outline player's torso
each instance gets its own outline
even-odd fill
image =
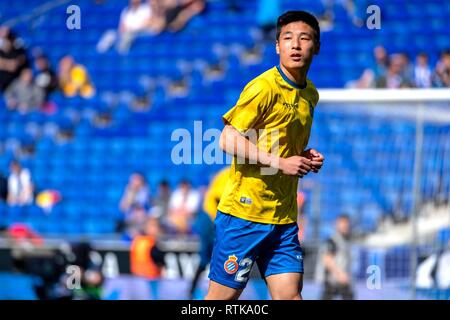
[[[279,171],[275,172],[270,169],[262,172],[262,166],[246,163],[241,163],[235,158],[232,167],[232,172],[218,210],[256,222],[280,224],[289,223],[296,221],[297,211],[296,197],[298,181],[297,177],[284,175]],[[316,90],[308,80],[308,87],[304,89],[295,88],[285,82],[276,67],[261,75],[266,78],[272,92],[271,104],[255,127],[257,136],[256,144],[261,149],[278,155],[284,158],[300,154],[308,144],[314,111],[313,105],[314,101],[312,94]]]
[[[270,110],[263,116],[258,133],[259,133],[257,145],[264,150],[277,154],[282,157],[287,157],[300,154],[308,144],[312,123],[314,109],[311,102],[306,95],[299,90],[279,82],[275,82],[274,87],[274,96]]]

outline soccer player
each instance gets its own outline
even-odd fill
[[[214,241],[214,233],[213,222],[216,216],[218,204],[219,204],[221,196],[227,183],[230,171],[230,167],[225,167],[214,176],[205,193],[203,203],[203,210],[198,213],[194,226],[195,229],[200,238],[200,248],[199,253],[200,257],[200,261],[193,279],[192,279],[190,291],[190,298],[193,299],[197,297],[196,291],[199,278],[202,273],[210,262]]]
[[[314,110],[319,98],[317,90],[307,76],[313,57],[319,53],[320,43],[320,28],[315,17],[305,11],[289,11],[278,17],[276,50],[280,57],[280,63],[249,82],[244,89],[236,105],[223,116],[225,125],[220,138],[220,147],[234,157],[227,185],[219,203],[215,226],[216,235],[209,274],[210,282],[208,293],[205,299],[225,300],[238,298],[246,285],[251,268],[256,263],[273,299],[301,299],[303,267],[303,254],[298,238],[297,213],[297,194],[298,180],[310,172],[318,172],[323,165],[324,157],[314,149],[305,150],[309,139]],[[258,132],[254,141],[246,134],[253,130]]]

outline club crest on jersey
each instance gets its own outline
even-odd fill
[[[237,272],[238,268],[237,258],[235,255],[231,255],[228,259],[224,264],[224,270],[229,274],[233,274]]]

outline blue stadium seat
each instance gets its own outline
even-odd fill
[[[164,33],[157,37],[141,37],[136,40],[129,54],[122,56],[113,49],[101,55],[96,53],[95,45],[107,28],[116,28],[124,3],[111,1],[98,5],[89,0],[83,0],[83,32],[70,32],[60,27],[66,16],[63,6],[54,9],[55,14],[43,16],[39,31],[19,25],[17,30],[30,47],[38,45],[46,51],[53,65],[57,67],[58,59],[69,52],[87,68],[99,94],[94,99],[66,98],[59,92],[50,98],[60,107],[55,115],[33,112],[24,116],[7,110],[0,98],[0,153],[3,140],[13,137],[22,143],[32,143],[36,138],[27,131],[27,125],[33,123],[41,128],[51,123],[60,128],[75,128],[75,139],[66,145],[57,144],[52,133],[47,133],[36,142],[36,155],[27,163],[39,188],[57,188],[63,195],[63,200],[46,220],[37,220],[44,214],[35,206],[18,209],[0,205],[0,224],[30,219],[41,231],[51,233],[65,232],[71,234],[87,232],[104,233],[112,231],[118,203],[130,172],[135,169],[147,172],[149,181],[155,186],[163,177],[175,182],[186,176],[196,185],[205,184],[216,168],[205,166],[184,171],[170,162],[171,143],[170,134],[177,128],[191,128],[192,121],[201,119],[207,126],[222,127],[220,116],[234,104],[246,82],[264,70],[279,63],[272,44],[260,44],[263,48],[263,63],[252,66],[242,65],[236,55],[230,54],[225,61],[227,68],[224,79],[205,84],[200,70],[187,72],[191,89],[187,98],[167,99],[164,88],[157,79],[162,76],[178,81],[183,75],[175,65],[178,60],[217,63],[219,59],[210,47],[216,42],[228,46],[236,42],[248,49],[255,44],[250,31],[254,26],[254,15],[257,9],[257,1],[241,1],[242,12],[227,12],[227,3],[211,0],[205,13],[193,19],[183,31],[175,34]],[[414,123],[405,121],[393,122],[380,118],[367,125],[364,118],[342,112],[325,114],[317,113],[310,145],[320,145],[327,155],[327,165],[314,180],[323,185],[321,206],[325,215],[323,235],[330,231],[333,218],[344,209],[369,208],[363,211],[362,229],[372,230],[383,208],[393,208],[398,194],[403,194],[402,209],[409,213],[412,207],[411,176],[382,171],[384,158],[371,159],[368,155],[375,151],[389,153],[400,148],[407,154],[413,154]],[[417,52],[426,49],[435,64],[440,51],[448,46],[447,18],[450,13],[450,5],[433,1],[427,2],[398,0],[383,4],[383,27],[374,38],[373,31],[354,27],[343,7],[336,6],[334,32],[323,32],[320,58],[312,66],[311,77],[318,87],[342,87],[347,81],[357,78],[371,62],[373,46],[384,43],[390,52],[405,51],[411,54],[412,60]],[[152,94],[152,109],[146,113],[134,113],[120,98],[114,98],[109,105],[100,98],[102,91],[117,94],[126,90],[134,94],[141,93],[143,89],[138,80],[141,75],[154,77],[158,84]],[[13,17],[25,13],[17,8],[33,9],[42,4],[37,0],[17,0],[12,7],[1,1],[0,8],[3,17]],[[424,182],[424,195],[431,196],[436,191],[439,163],[424,157],[424,169],[432,172]],[[90,119],[95,113],[111,111],[114,126],[106,129],[96,129]],[[396,142],[367,145],[367,138],[371,135],[386,137],[395,134],[401,137]],[[324,9],[320,0],[302,3],[303,8],[320,15]],[[413,162],[406,156],[398,160],[397,166],[412,173]],[[5,168],[15,153],[10,150],[0,156],[0,168]],[[431,140],[442,133],[430,126],[425,133]],[[72,110],[81,115],[80,122],[74,122],[66,110]],[[450,177],[446,176],[442,184],[444,191],[450,192]],[[294,8],[295,2],[281,0],[283,9]],[[71,222],[87,217],[86,223],[75,225]],[[101,210],[95,210],[96,201],[102,203]],[[411,41],[411,31],[415,34],[415,41]],[[346,37],[340,36],[340,31],[346,31]],[[65,222],[57,224],[61,216]],[[349,124],[344,130],[341,123]]]

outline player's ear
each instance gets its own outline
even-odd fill
[[[276,42],[276,52],[279,56],[280,52],[279,46],[279,42],[277,39]]]

